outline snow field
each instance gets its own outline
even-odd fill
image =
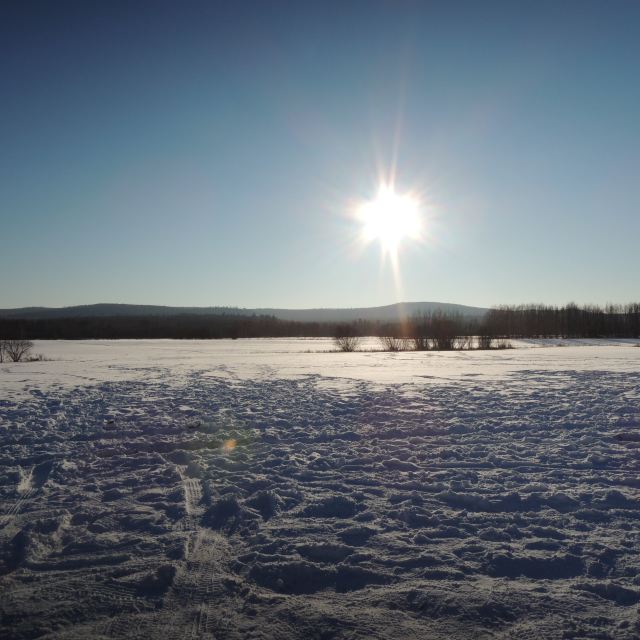
[[[637,638],[640,634],[640,532],[640,349],[627,344],[527,347],[501,352],[439,354],[317,353],[331,345],[317,341],[227,341],[219,343],[148,342],[42,343],[35,348],[53,361],[0,366],[0,636],[10,638],[162,637],[169,638]]]

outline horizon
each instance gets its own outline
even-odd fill
[[[340,307],[336,306],[320,307],[277,307],[272,305],[256,306],[258,305],[247,306],[210,304],[200,305],[194,305],[190,304],[182,305],[176,305],[149,303],[115,302],[93,302],[70,305],[54,306],[49,307],[41,305],[26,305],[23,307],[12,307],[6,309],[35,308],[44,308],[57,309],[73,307],[96,306],[144,306],[178,308],[221,308],[244,309],[280,309],[297,310],[320,309],[370,308],[385,307],[406,304],[440,304],[445,305],[468,306],[472,307],[475,305],[467,305],[460,303],[456,303],[445,301],[409,300],[401,301],[378,305],[368,305],[361,307]]]
[[[60,310],[70,308],[106,306],[151,307],[183,309],[218,309],[261,310],[304,311],[372,309],[406,305],[429,304],[447,306],[466,307],[474,309],[484,309],[488,310],[503,307],[534,307],[538,306],[563,308],[572,305],[580,307],[595,307],[605,309],[610,306],[618,307],[637,303],[634,299],[620,301],[609,301],[602,303],[571,300],[557,304],[552,304],[541,301],[532,301],[509,304],[501,303],[486,305],[472,305],[458,302],[427,300],[405,300],[377,305],[339,306],[316,306],[302,307],[265,305],[261,306],[254,305],[250,306],[208,304],[198,305],[193,304],[177,305],[150,303],[113,302],[93,302],[67,305],[53,306],[30,304],[18,307],[2,307],[0,310],[9,311],[32,309]]]
[[[253,308],[356,308],[394,304],[402,300],[457,300],[450,303],[484,308],[536,299],[550,305],[623,303],[637,299],[637,240],[640,224],[636,168],[640,163],[639,4],[623,2],[507,3],[381,1],[293,5],[284,1],[242,8],[231,2],[84,2],[67,0],[55,3],[31,1],[0,7],[0,77],[11,90],[3,100],[0,212],[5,241],[0,257],[2,308],[96,304],[90,300],[136,300],[140,304]]]

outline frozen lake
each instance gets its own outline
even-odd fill
[[[512,351],[382,354],[373,338],[363,344],[363,353],[333,353],[330,339],[226,341],[41,341],[33,349],[50,360],[0,366],[0,636],[10,638],[366,638],[637,638],[640,634],[640,349],[631,341],[522,341]]]

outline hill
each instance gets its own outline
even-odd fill
[[[304,322],[348,322],[358,320],[389,322],[437,311],[469,317],[479,317],[485,314],[488,309],[457,304],[434,302],[404,302],[384,306],[356,308],[331,308],[297,309],[262,308],[214,307],[176,307],[166,306],[104,303],[57,308],[39,307],[29,307],[14,309],[0,309],[0,317],[18,319],[48,319],[112,317],[145,317],[195,315],[205,316],[210,315],[250,316],[263,315],[272,316],[282,320]]]

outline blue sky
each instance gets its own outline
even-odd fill
[[[0,6],[0,220],[2,224],[0,307],[120,302],[153,304],[303,307],[379,305],[401,300],[436,300],[482,306],[524,302],[623,302],[638,299],[640,220],[640,3],[620,0],[596,2],[160,2],[26,2]],[[349,215],[354,202],[376,194],[380,170],[395,164],[398,191],[419,190],[425,201],[426,242],[403,244],[400,252],[401,288],[376,244],[355,250],[359,227]]]

